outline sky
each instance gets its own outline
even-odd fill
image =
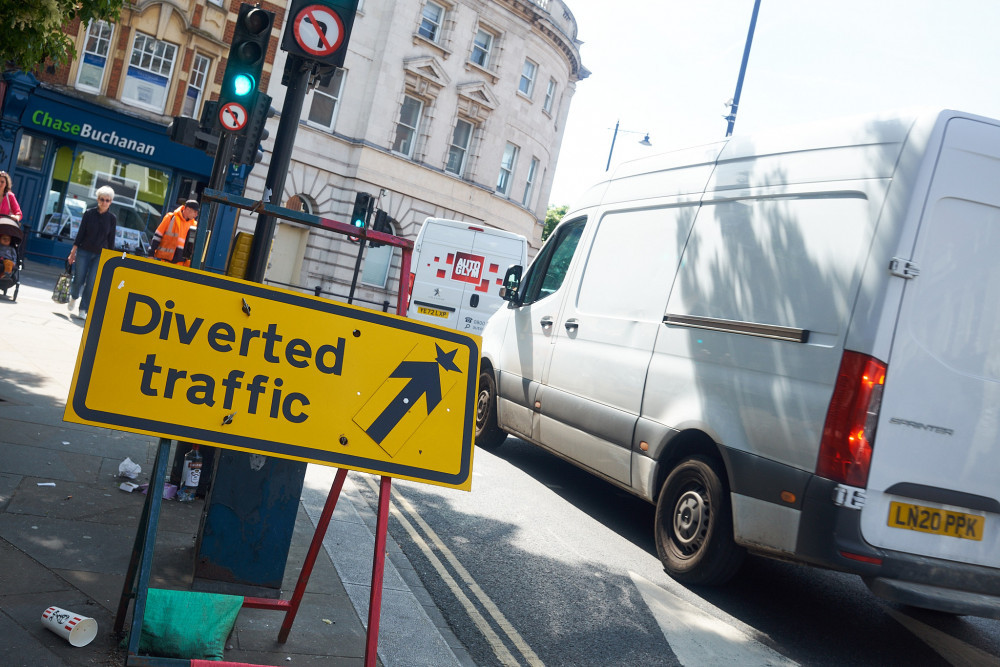
[[[761,0],[734,130],[735,135],[816,120],[918,106],[947,107],[1000,118],[1000,0]],[[592,75],[576,84],[549,200],[552,205],[571,205],[589,187],[604,178],[616,121],[620,127],[611,157],[611,167],[628,160],[725,139],[728,102],[734,94],[755,0],[564,0],[577,20],[582,62]],[[638,144],[648,132],[652,147]]]

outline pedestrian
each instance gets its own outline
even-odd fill
[[[22,218],[22,212],[12,190],[12,184],[11,179],[8,173],[4,171],[0,171],[0,216],[6,216],[20,222]]]
[[[193,199],[187,201],[181,206],[166,215],[157,228],[150,245],[154,257],[159,260],[186,266],[190,266],[190,257],[192,248],[186,248],[189,231],[197,229],[197,222],[196,218],[200,209],[199,203]]]
[[[79,307],[79,316],[85,319],[89,308],[91,295],[98,268],[100,255],[103,249],[114,249],[117,221],[116,216],[109,211],[115,192],[110,186],[103,186],[96,191],[97,205],[84,212],[77,235],[67,261],[69,265],[74,265],[74,279],[67,308],[72,313],[82,295]]]

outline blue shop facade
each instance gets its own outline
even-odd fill
[[[213,159],[202,151],[170,141],[166,126],[154,123],[39,83],[30,73],[8,72],[0,85],[0,169],[10,173],[14,192],[21,207],[27,234],[27,258],[52,264],[62,264],[68,254],[84,211],[96,205],[95,190],[106,184],[116,192],[112,210],[116,215],[120,231],[119,238],[126,245],[120,249],[134,251],[140,238],[146,245],[163,216],[186,199],[199,198],[210,179]]]

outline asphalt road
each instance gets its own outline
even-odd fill
[[[477,665],[923,665],[1000,665],[1000,622],[969,617],[952,617],[889,604],[872,595],[858,577],[750,556],[736,581],[723,588],[685,588],[666,576],[658,560],[652,538],[653,507],[524,442],[511,438],[494,454],[476,449],[472,493],[396,480],[390,532],[403,549],[459,639],[465,644]],[[373,481],[362,486],[365,499],[375,505]]]

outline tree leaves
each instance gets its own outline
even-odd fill
[[[118,21],[124,0],[0,0],[0,33],[4,36],[0,41],[0,62],[18,69],[29,70],[48,61],[54,64],[67,64],[76,58],[75,37],[62,31],[78,17],[84,26],[91,20]]]

